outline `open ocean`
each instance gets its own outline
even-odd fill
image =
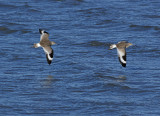
[[[160,116],[160,0],[0,0],[0,47],[1,45],[0,55],[0,116],[29,116],[33,115],[42,116],[115,116]],[[38,43],[40,39],[39,28],[44,29],[50,34],[49,38],[58,44],[51,47],[54,49],[54,58],[51,65],[48,65],[43,48],[33,48],[33,43]],[[118,60],[117,54],[117,50],[108,50],[110,44],[116,43],[123,40],[135,44],[127,49],[127,68],[122,67]]]

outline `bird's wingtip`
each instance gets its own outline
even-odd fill
[[[39,29],[39,33],[42,34],[42,29]]]
[[[122,63],[122,66],[125,67],[126,67],[126,64]]]

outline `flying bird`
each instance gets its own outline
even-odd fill
[[[51,47],[51,46],[57,44],[55,42],[51,41],[50,41],[48,37],[49,37],[49,33],[44,30],[40,29],[39,30],[40,34],[41,34],[40,38],[40,42],[39,43],[35,43],[34,46],[35,48],[42,47],[46,55],[46,58],[49,65],[50,65],[53,59],[54,52],[52,48]]]
[[[117,42],[119,43],[115,44],[110,45],[110,50],[116,48],[117,48],[118,57],[120,62],[123,67],[126,67],[126,48],[127,48],[132,45],[134,44],[130,43],[129,43],[125,41],[120,41],[122,42]]]

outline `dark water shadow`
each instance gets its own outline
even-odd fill
[[[89,41],[88,44],[90,46],[109,46],[111,44],[109,43],[96,41]]]

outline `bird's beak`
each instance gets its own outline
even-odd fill
[[[52,41],[52,45],[56,45],[56,43]]]

